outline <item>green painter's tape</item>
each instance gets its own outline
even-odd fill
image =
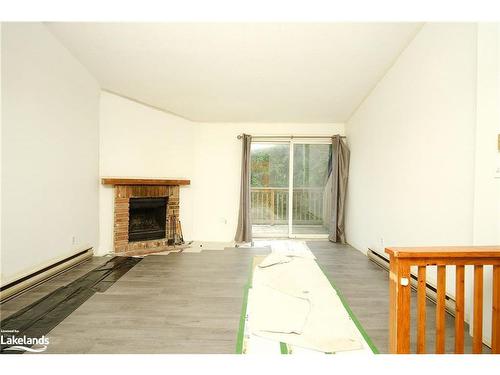
[[[371,349],[374,354],[378,354],[380,353],[378,349],[369,336],[349,306],[347,302],[344,297],[339,290],[335,285],[323,268],[318,264],[320,268],[329,281],[331,285],[335,290],[345,308],[365,340]]]
[[[250,263],[249,277],[244,287],[243,300],[238,330],[236,346],[236,354],[242,354],[243,348],[244,333],[246,316],[247,311],[248,293],[252,285],[253,267],[253,257]]]
[[[236,354],[242,354],[245,323],[246,314],[247,306],[247,302],[249,287],[247,283],[244,288],[243,302],[242,307],[240,319],[239,323],[239,327],[237,336],[236,349]]]
[[[286,343],[280,342],[280,350],[281,354],[289,354],[288,347]]]

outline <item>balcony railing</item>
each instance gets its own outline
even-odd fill
[[[269,225],[280,224],[287,224],[289,211],[289,188],[267,187],[263,188],[251,187],[251,219],[253,224],[265,224]],[[294,224],[315,225],[323,224],[323,206],[324,188],[294,188],[293,193],[293,214],[292,216]]]

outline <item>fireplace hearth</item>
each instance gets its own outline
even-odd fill
[[[129,242],[144,241],[159,239],[164,239],[166,236],[166,215],[167,211],[168,197],[148,197],[146,198],[130,198],[129,205],[129,227],[128,232]]]

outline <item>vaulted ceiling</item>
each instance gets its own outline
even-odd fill
[[[102,88],[195,121],[206,122],[345,122],[420,29],[420,23],[328,23],[322,24],[288,23],[47,23],[48,28],[87,68],[96,77]]]

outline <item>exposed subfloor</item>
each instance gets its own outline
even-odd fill
[[[349,305],[381,353],[388,353],[389,345],[389,273],[372,262],[362,253],[347,245],[339,245],[324,241],[308,241],[308,246],[315,255],[319,264],[345,297]],[[435,353],[435,304],[427,299],[426,312],[427,316],[426,329],[426,353]],[[447,353],[454,353],[454,317],[446,313],[446,334],[445,349]],[[416,292],[412,290],[411,301],[411,352],[416,352],[416,311],[417,307]],[[464,331],[465,353],[471,353],[472,339],[468,332],[469,326],[465,324]],[[483,353],[490,353],[490,349],[483,344]]]
[[[5,302],[0,305],[0,317],[2,320],[14,313],[33,303],[57,289],[70,283],[108,261],[111,258],[105,257],[93,257],[60,274],[25,292],[20,295]]]

